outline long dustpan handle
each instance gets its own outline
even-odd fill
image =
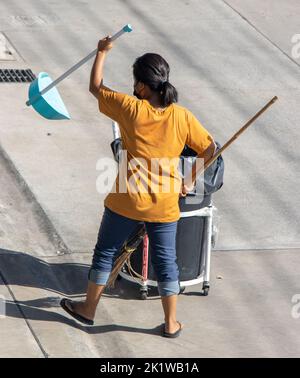
[[[26,102],[26,105],[29,106],[33,104],[39,97],[43,95],[63,80],[80,67],[84,64],[94,56],[95,56],[98,50],[97,48],[94,50],[89,54],[77,63],[64,73],[45,88],[36,96]],[[111,41],[114,41],[122,35],[127,32],[131,32],[132,28],[130,24],[127,24],[119,31],[111,37]]]

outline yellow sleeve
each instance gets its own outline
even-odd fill
[[[187,111],[187,119],[188,131],[186,140],[186,144],[191,148],[198,154],[202,154],[208,147],[213,141],[213,139],[209,132],[208,132],[191,112]]]
[[[109,88],[102,86],[99,91],[98,100],[99,111],[107,116],[113,120],[119,122],[125,109],[127,109],[129,104],[132,102],[132,96],[119,92],[114,91]]]

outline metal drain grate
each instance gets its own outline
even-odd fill
[[[29,69],[0,69],[0,82],[10,83],[8,82],[14,83],[31,82],[36,78],[32,71]]]

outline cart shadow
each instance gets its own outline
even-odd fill
[[[186,292],[180,293],[180,295],[187,296],[207,296],[201,291],[188,291],[190,292]]]

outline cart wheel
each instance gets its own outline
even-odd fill
[[[203,288],[202,286],[203,290],[203,295],[206,296],[208,295],[209,290],[210,286],[209,281],[204,281],[203,284]]]
[[[140,288],[140,297],[142,300],[146,300],[148,296],[148,286],[143,286],[141,287]]]
[[[185,291],[186,287],[182,286],[184,287],[180,287],[180,291],[179,294],[181,294]]]
[[[148,294],[148,292],[146,291],[142,291],[141,294],[141,299],[143,300],[147,300]]]

